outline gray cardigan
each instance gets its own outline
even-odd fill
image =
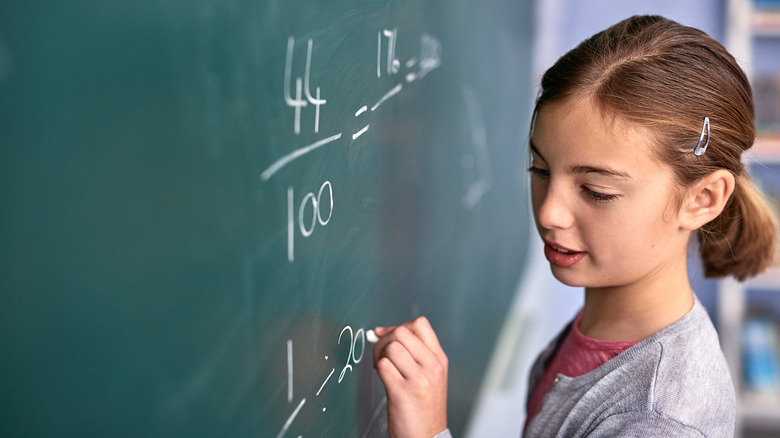
[[[575,378],[559,375],[551,391],[544,399],[542,410],[531,422],[525,432],[525,438],[550,437],[733,437],[735,428],[735,392],[727,364],[720,348],[718,336],[706,311],[697,298],[692,310],[677,322],[641,341],[591,372]],[[539,382],[544,370],[571,327],[570,323],[536,360],[529,377],[529,396]],[[433,438],[451,438],[449,429]]]
[[[559,375],[551,391],[545,398],[541,412],[531,421],[525,433],[525,437],[614,437],[618,436],[665,437],[733,437],[735,426],[735,392],[727,364],[720,348],[718,336],[706,311],[697,298],[692,310],[677,322],[641,341],[591,372],[575,378]],[[539,382],[544,369],[568,331],[570,324],[538,358],[532,369],[529,381],[529,395]]]

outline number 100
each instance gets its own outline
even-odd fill
[[[318,223],[322,226],[327,225],[331,218],[334,204],[332,186],[329,181],[325,181],[321,186],[316,196],[311,192],[307,193],[303,198],[299,205],[297,213],[297,226],[301,234],[304,238],[311,236]],[[296,224],[294,190],[290,185],[287,192],[288,196],[288,262],[294,262],[294,249],[296,230],[295,232]],[[322,199],[327,187],[327,215],[323,215],[323,204]],[[311,219],[307,221],[307,205],[312,204]]]

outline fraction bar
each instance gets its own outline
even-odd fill
[[[282,438],[291,425],[295,418],[306,401],[305,397],[298,405],[294,411],[285,423],[276,438]]]
[[[341,138],[342,133],[337,134],[332,136],[318,141],[302,148],[296,150],[278,160],[261,173],[261,180],[266,181],[282,168],[296,159],[314,150]]]

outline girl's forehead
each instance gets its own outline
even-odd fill
[[[612,168],[622,168],[631,174],[656,171],[660,164],[653,154],[652,135],[647,128],[627,122],[617,117],[608,116],[589,100],[581,99],[568,102],[547,104],[538,111],[532,135],[532,143],[543,158],[549,161],[556,161],[568,165],[607,165]]]

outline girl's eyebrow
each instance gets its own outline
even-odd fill
[[[595,173],[612,179],[633,180],[634,178],[626,172],[613,169],[608,167],[584,165],[572,166],[567,171],[568,174],[586,174]],[[532,140],[529,139],[529,146],[532,151],[546,162],[543,156],[534,144]]]
[[[632,177],[626,172],[616,170],[605,167],[585,166],[575,166],[568,169],[567,173],[572,174],[585,174],[594,173],[613,179],[633,180],[635,178]]]

